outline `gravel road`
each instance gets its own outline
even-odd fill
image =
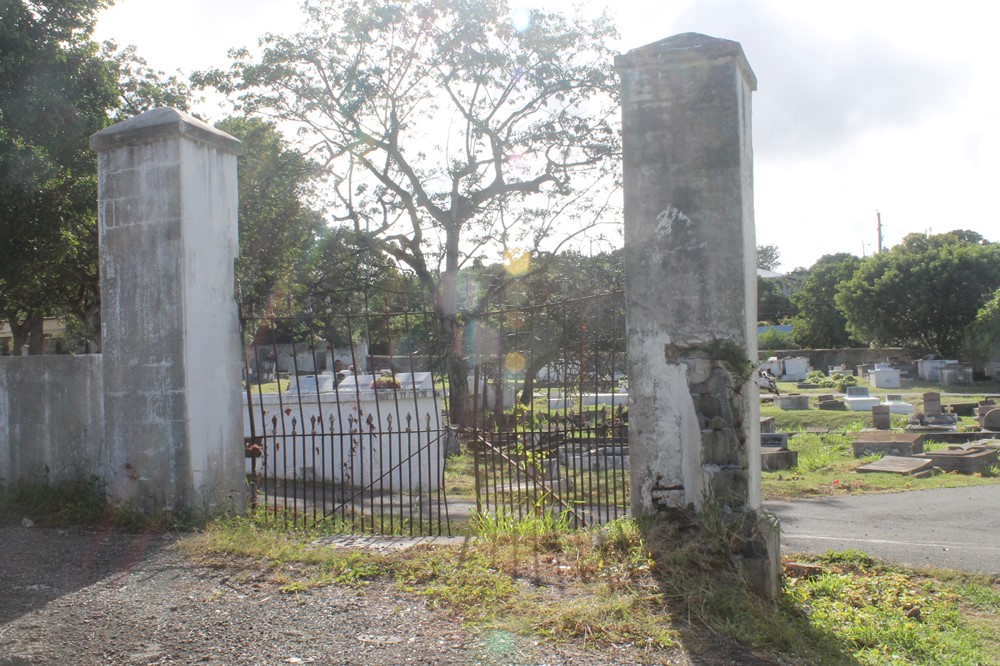
[[[371,666],[409,664],[464,665],[570,665],[605,666],[644,663],[715,666],[726,664],[772,664],[726,641],[718,640],[711,654],[690,655],[683,651],[653,654],[629,647],[597,652],[578,645],[540,643],[503,632],[478,631],[464,627],[459,620],[428,607],[420,596],[400,594],[384,583],[374,583],[360,590],[334,585],[295,595],[282,594],[268,575],[254,571],[210,568],[192,561],[176,547],[177,537],[31,528],[0,528],[0,666],[31,664],[289,664],[304,663]]]

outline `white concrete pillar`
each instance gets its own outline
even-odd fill
[[[748,374],[757,357],[755,250],[750,102],[757,81],[738,43],[688,32],[634,50],[615,60],[622,79],[625,215],[625,260],[629,371],[632,506],[637,515],[691,505],[699,508],[707,497],[735,508],[760,507],[759,411],[757,385]]]
[[[239,327],[234,296],[234,263],[238,250],[236,157],[241,151],[239,141],[173,108],[158,108],[107,128],[91,136],[90,147],[98,153],[100,260],[101,275],[105,434],[104,463],[108,492],[113,502],[133,501],[144,512],[185,511],[201,517],[244,507],[244,462],[240,391]]]

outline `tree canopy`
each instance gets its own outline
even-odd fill
[[[901,345],[918,354],[931,353],[951,359],[961,353],[966,328],[976,317],[981,307],[1000,286],[1000,245],[985,242],[978,233],[960,230],[936,235],[911,234],[887,252],[874,255],[862,261],[851,279],[840,283],[835,301],[845,315],[848,329],[854,337],[879,343]]]
[[[42,316],[68,315],[77,319],[82,336],[98,342],[100,305],[97,252],[96,157],[88,148],[88,136],[113,121],[166,102],[184,108],[188,88],[174,77],[166,78],[146,66],[131,47],[120,51],[111,42],[101,49],[91,38],[97,12],[111,3],[101,0],[0,0],[0,149],[0,314],[13,328],[16,352],[28,338],[28,331],[40,331]],[[31,352],[40,352],[40,335],[32,337]]]
[[[413,2],[374,0],[331,0],[305,3],[311,32],[284,37],[265,36],[262,56],[256,62],[243,50],[229,72],[206,72],[196,79],[235,95],[246,112],[259,112],[296,124],[309,153],[326,166],[332,178],[332,215],[359,230],[369,233],[434,295],[445,340],[455,340],[462,332],[457,310],[457,280],[461,267],[490,247],[494,257],[511,248],[534,249],[555,239],[576,235],[599,221],[609,193],[599,188],[618,170],[617,85],[608,44],[615,33],[605,18],[587,22],[536,9],[516,23],[504,0],[420,0]],[[465,385],[464,361],[451,359],[452,387]],[[460,391],[453,391],[453,414],[467,407]]]
[[[238,162],[240,256],[236,264],[236,275],[240,285],[243,308],[245,312],[259,315],[275,313],[273,298],[280,292],[289,297],[297,266],[316,240],[322,224],[322,215],[308,206],[319,171],[318,166],[290,146],[273,123],[259,118],[231,117],[216,124],[217,128],[241,140],[244,151]]]
[[[841,283],[852,278],[862,260],[847,253],[822,256],[812,267],[802,285],[791,297],[798,310],[792,321],[794,336],[799,345],[811,348],[840,348],[857,344],[848,331],[846,318],[836,304],[837,289]]]

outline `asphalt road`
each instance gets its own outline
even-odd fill
[[[791,502],[766,502],[765,507],[780,518],[783,552],[819,554],[832,550],[859,549],[883,560],[919,567],[944,567],[966,571],[1000,574],[1000,484],[977,487],[929,490],[891,494],[846,496]]]

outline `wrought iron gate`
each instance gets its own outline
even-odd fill
[[[534,307],[495,311],[473,323],[473,338],[479,342],[473,355],[476,421],[471,447],[474,456],[477,513],[515,520],[534,515],[555,516],[574,528],[604,523],[626,514],[629,505],[628,472],[628,409],[623,292],[616,292]]]

